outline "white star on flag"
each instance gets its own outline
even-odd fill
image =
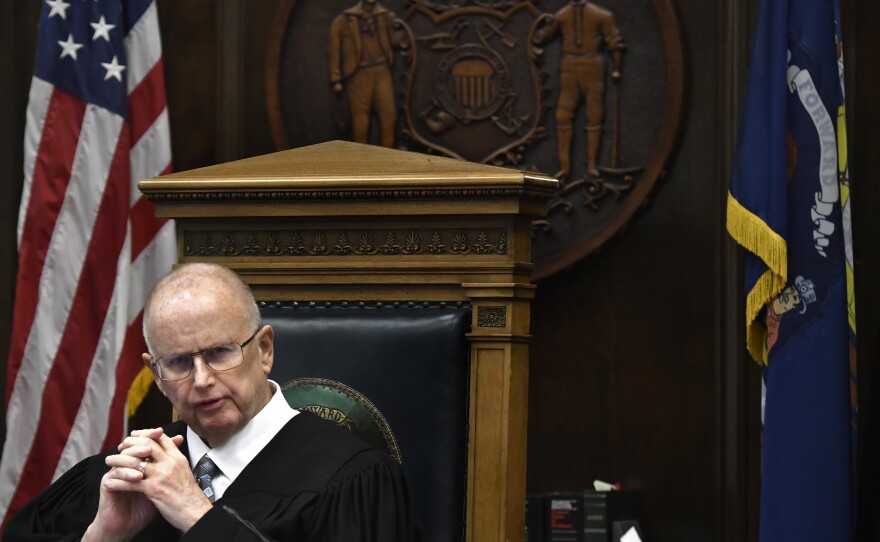
[[[66,41],[56,41],[62,48],[62,52],[59,58],[63,58],[69,56],[76,60],[78,59],[77,54],[78,49],[82,48],[84,46],[82,44],[78,44],[73,41],[72,34],[69,34]]]
[[[71,5],[63,0],[46,0],[46,3],[51,7],[50,12],[48,16],[50,18],[56,15],[60,15],[62,19],[66,20],[66,11],[69,7]]]
[[[115,55],[110,63],[100,63],[107,71],[104,80],[106,81],[112,77],[117,79],[118,81],[122,82],[122,71],[125,70],[125,66],[119,64],[116,56]]]
[[[102,15],[97,23],[90,23],[91,27],[95,30],[93,37],[93,42],[99,38],[103,38],[109,42],[110,40],[109,31],[113,29],[116,25],[106,23],[105,17]]]

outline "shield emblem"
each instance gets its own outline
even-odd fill
[[[420,3],[412,4],[404,16],[412,44],[412,55],[403,96],[403,135],[416,145],[450,156],[476,162],[510,164],[510,150],[526,145],[542,134],[539,79],[534,46],[529,39],[540,13],[532,2],[519,2],[505,11],[469,6],[438,11]]]

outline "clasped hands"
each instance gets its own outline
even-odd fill
[[[183,436],[167,437],[161,428],[133,431],[118,447],[119,453],[106,457],[105,462],[111,469],[102,477],[98,512],[82,540],[125,541],[130,539],[144,528],[157,514],[161,514],[170,524],[184,533],[213,506],[196,483],[187,458],[178,448],[183,442]]]

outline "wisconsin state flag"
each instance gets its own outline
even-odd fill
[[[765,393],[760,532],[760,541],[853,541],[855,526],[853,457],[855,424],[855,305],[853,295],[849,187],[846,160],[843,73],[838,4],[833,0],[763,0],[749,67],[747,92],[728,198],[727,230],[747,250],[746,285],[747,345],[752,357],[764,364]]]

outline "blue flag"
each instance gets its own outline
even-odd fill
[[[736,241],[749,250],[746,263],[747,349],[756,360],[764,363],[765,394],[760,531],[760,541],[853,541],[855,526],[853,459],[855,422],[855,355],[855,305],[852,292],[852,261],[839,10],[836,0],[763,0],[748,72],[747,92],[728,198],[727,228]]]

